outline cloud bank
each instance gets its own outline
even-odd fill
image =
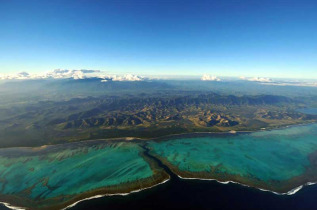
[[[240,77],[241,80],[243,80],[257,82],[264,85],[284,86],[295,86],[312,87],[317,87],[317,82],[313,81],[299,81],[287,79],[288,80],[283,79],[285,80],[273,80],[269,78],[263,77]]]
[[[202,81],[221,81],[218,77],[209,75],[208,74],[204,74],[201,78]]]
[[[75,80],[80,79],[97,78],[102,79],[102,82],[111,81],[141,81],[145,80],[145,78],[137,75],[128,74],[124,75],[118,75],[108,74],[105,72],[98,70],[73,70],[61,69],[57,69],[55,70],[47,73],[41,74],[30,74],[26,72],[22,72],[17,74],[4,75],[0,75],[0,79],[3,80],[16,80],[37,79],[77,79]]]
[[[146,78],[136,75],[131,74],[127,74],[122,76],[115,75],[109,76],[105,76],[101,82],[106,82],[110,80],[113,81],[142,81]]]
[[[32,76],[28,73],[26,72],[20,72],[20,73],[9,75],[0,75],[0,79],[3,80],[19,79],[30,79],[31,77]]]
[[[264,77],[240,77],[240,79],[249,81],[260,82],[266,83],[273,82],[272,79]]]

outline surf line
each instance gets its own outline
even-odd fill
[[[228,183],[238,184],[246,187],[253,188],[263,191],[270,192],[277,195],[293,195],[303,188],[304,186],[308,186],[312,185],[317,184],[317,183],[313,182],[308,182],[293,189],[285,193],[280,193],[273,191],[268,190],[261,188],[252,187],[241,183],[240,182],[228,181],[220,181],[216,179],[212,179],[194,178],[189,178],[183,177],[179,175],[177,175],[180,179],[189,180],[196,180],[211,181],[215,181],[222,184],[230,184]]]
[[[79,200],[69,205],[64,208],[61,209],[64,210],[71,208],[75,206],[79,203],[83,201],[89,200],[93,199],[98,198],[109,196],[126,196],[130,194],[135,193],[152,188],[165,183],[171,179],[169,178],[159,183],[152,186],[131,191],[127,193],[121,193],[107,194],[103,194],[97,195],[90,197]],[[23,210],[28,209],[25,207],[21,207],[15,206],[5,202],[0,202],[2,204],[6,207],[10,209],[19,210]]]
[[[103,194],[90,197],[77,201],[74,203],[62,209],[63,210],[69,209],[69,208],[73,207],[79,203],[83,201],[109,196],[124,196],[128,195],[132,193],[136,193],[144,190],[152,188],[165,183],[171,179],[175,176],[175,174],[171,172],[171,170],[166,166],[157,158],[150,154],[150,149],[145,145],[147,144],[141,144],[140,147],[144,149],[144,150],[143,154],[157,163],[159,167],[163,168],[166,173],[168,174],[169,178],[163,181],[162,182],[146,188],[142,188],[137,190],[132,191],[128,193],[121,193],[107,194]]]
[[[169,178],[159,183],[149,187],[143,188],[126,193],[122,193],[106,194],[96,195],[91,197],[85,198],[81,200],[77,201],[74,203],[62,209],[63,210],[65,210],[73,207],[79,203],[83,201],[89,200],[93,199],[98,198],[109,196],[126,196],[130,194],[135,193],[148,189],[152,188],[165,183],[171,179]]]
[[[27,208],[22,207],[14,206],[9,203],[4,202],[0,202],[0,204],[2,204],[6,207],[10,209],[19,210],[24,210]]]
[[[149,187],[139,189],[132,191],[128,193],[122,193],[106,194],[96,195],[91,197],[85,198],[81,200],[77,201],[70,205],[62,209],[63,210],[65,210],[71,208],[75,206],[79,203],[83,201],[91,200],[92,199],[104,197],[109,196],[126,196],[132,193],[136,193],[144,190],[152,188],[165,183],[171,179],[174,174],[169,173],[170,171],[167,167],[167,171],[166,170],[166,166],[160,160],[153,156],[148,153],[150,152],[149,148],[144,144],[139,145],[144,149],[144,150],[143,154],[157,163],[159,167],[163,168],[165,172],[168,172],[169,178],[163,181],[162,182]]]
[[[79,203],[83,201],[91,200],[92,199],[104,197],[109,196],[124,196],[128,195],[132,193],[135,193],[152,188],[165,183],[166,182],[167,182],[171,179],[169,178],[161,182],[150,187],[141,188],[141,189],[130,191],[132,192],[124,193],[119,193],[107,194],[95,195],[91,197],[85,198],[75,202],[64,208],[61,210],[65,210],[71,208],[75,206]],[[19,210],[24,210],[28,208],[17,206],[15,206],[9,203],[4,202],[0,202],[2,204],[6,207],[10,209]]]

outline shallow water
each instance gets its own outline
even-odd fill
[[[223,173],[247,177],[254,177],[263,181],[275,181],[288,180],[296,176],[302,175],[310,164],[308,157],[311,153],[317,150],[317,125],[315,124],[300,126],[293,126],[288,128],[276,130],[256,132],[247,134],[229,135],[206,137],[187,138],[175,139],[171,141],[153,141],[149,143],[154,153],[168,161],[172,165],[177,166],[178,170],[196,173],[203,172],[213,174],[218,173]],[[211,170],[216,168],[216,172]]]
[[[45,148],[16,148],[0,149],[0,201],[7,201],[2,199],[4,194],[34,201],[44,201],[45,205],[50,206],[57,202],[62,203],[75,196],[86,192],[105,187],[118,186],[125,187],[127,183],[136,182],[145,178],[153,177],[154,172],[148,162],[158,162],[147,153],[148,149],[142,147],[136,142],[102,143],[94,140],[93,142],[75,143],[53,146]],[[192,177],[203,172],[212,178],[214,174],[228,174],[252,180],[259,180],[273,185],[302,175],[312,165],[308,156],[317,150],[317,124],[308,124],[310,125],[294,126],[278,130],[233,134],[217,134],[204,137],[194,137],[155,141],[148,141],[147,145],[155,156],[185,172],[191,172]],[[166,166],[159,162],[158,166],[170,173],[171,181],[155,188],[161,189],[168,185],[171,192],[185,194],[191,192],[184,192],[180,189],[190,182],[190,188],[197,194],[193,201],[199,201],[199,185],[207,186],[208,181],[180,180]],[[149,196],[148,192],[153,192],[152,189],[139,195]],[[208,184],[208,186],[220,188],[218,184]],[[167,203],[163,205],[176,206],[181,204]],[[112,202],[112,198],[103,198],[108,202]],[[93,203],[92,200],[83,203]],[[32,206],[34,203],[24,203]],[[259,195],[266,195],[268,194],[255,193]],[[143,155],[148,156],[146,161]],[[202,201],[201,205],[208,204]],[[206,193],[211,190],[206,188]],[[123,199],[130,203],[129,199]],[[114,196],[114,200],[119,197]]]
[[[54,151],[50,148],[40,152],[24,151],[29,149],[22,149],[23,151],[16,149],[9,152],[10,156],[8,158],[8,149],[0,150],[0,195],[14,195],[33,200],[46,199],[66,195],[74,195],[78,194],[99,188],[132,182],[144,178],[151,177],[153,173],[149,165],[143,158],[139,156],[141,149],[138,145],[129,143],[117,143],[115,144],[103,144],[95,146],[82,146]],[[22,156],[18,156],[19,152]]]

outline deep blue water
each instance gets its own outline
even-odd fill
[[[134,193],[127,196],[123,196],[105,197],[81,202],[71,210],[92,209],[178,209],[261,209],[317,209],[316,194],[317,196],[317,185],[307,186],[305,187],[294,195],[288,196],[275,195],[275,194],[268,192],[264,192],[259,190],[238,185],[239,184],[221,184],[214,181],[188,180],[182,180],[178,178],[175,178],[164,184],[138,193]]]
[[[229,184],[225,185],[212,181],[188,180],[181,180],[177,178],[164,184],[138,193],[134,193],[127,196],[121,196],[105,197],[82,202],[73,207],[72,210],[93,209],[148,209],[222,209],[270,209],[294,209],[298,210],[307,209],[317,209],[316,194],[317,196],[317,185],[307,186],[292,196],[281,196],[268,192],[263,192],[256,189],[246,187],[235,184]],[[8,209],[3,206],[0,206],[0,209]]]

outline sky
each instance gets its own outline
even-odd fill
[[[294,0],[258,0],[232,1],[224,0],[194,1],[166,0],[156,1],[120,0],[116,1],[86,0],[27,0],[0,0],[0,74],[7,74],[25,71],[31,73],[37,73],[50,71],[54,69],[93,69],[106,71],[110,73],[132,73],[142,75],[198,75],[209,74],[219,76],[238,76],[317,79],[317,1]]]

